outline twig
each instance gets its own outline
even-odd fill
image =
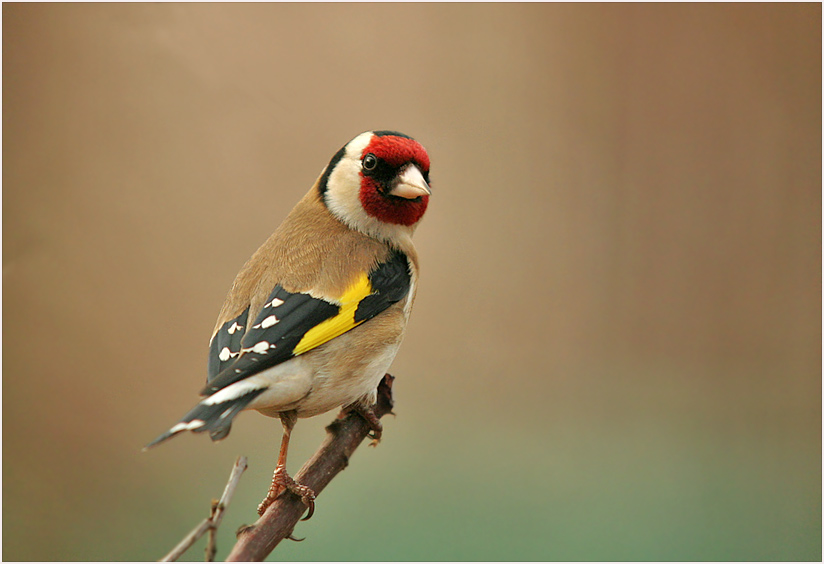
[[[174,562],[199,539],[206,532],[210,532],[206,553],[208,562],[213,560],[216,551],[215,540],[215,533],[221,522],[226,509],[231,500],[238,485],[241,476],[248,466],[246,457],[240,455],[234,465],[220,500],[216,502],[213,500],[209,519],[205,519],[165,556],[159,561],[164,562]]]
[[[327,427],[327,436],[317,452],[301,469],[295,477],[296,481],[309,487],[318,495],[337,474],[347,466],[350,457],[370,431],[370,426],[363,417],[355,413],[350,413],[345,418],[336,420]],[[294,527],[307,508],[298,497],[290,492],[286,492],[278,497],[267,510],[253,525],[241,528],[238,532],[238,540],[226,561],[261,561],[268,556],[281,540],[291,537]],[[378,388],[378,400],[373,409],[378,418],[392,412],[393,403],[391,390],[393,377],[387,373]]]
[[[205,549],[205,562],[213,562],[217,551],[216,544],[216,536],[217,530],[215,526],[213,526],[208,528],[207,545]],[[218,508],[220,505],[218,500],[212,500],[210,515],[210,520],[214,521]]]

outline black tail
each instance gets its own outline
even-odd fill
[[[233,418],[266,389],[265,388],[248,391],[245,395],[218,403],[206,403],[210,398],[204,399],[190,411],[175,425],[144,447],[144,451],[167,440],[180,433],[188,430],[196,433],[200,433],[208,431],[212,440],[217,441],[223,439],[229,434]]]

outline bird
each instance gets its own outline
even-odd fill
[[[202,399],[172,427],[146,446],[146,450],[184,432],[208,433],[214,442],[228,436],[233,420],[241,411],[253,410],[280,420],[283,430],[277,463],[267,495],[257,508],[260,515],[286,490],[293,492],[308,506],[307,520],[314,511],[315,492],[291,478],[285,468],[291,432],[298,419],[312,417],[337,408],[359,413],[369,423],[375,443],[381,439],[382,425],[372,410],[377,398],[377,386],[397,354],[407,326],[416,293],[418,277],[418,255],[411,238],[427,208],[431,194],[429,157],[425,148],[413,138],[397,131],[379,130],[360,133],[335,153],[311,188],[237,274],[220,312],[210,340],[207,384],[200,392]]]

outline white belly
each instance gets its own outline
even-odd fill
[[[402,304],[392,307],[392,312],[371,320],[309,352],[273,367],[245,380],[254,380],[254,385],[268,389],[250,403],[247,409],[255,409],[266,415],[274,417],[280,412],[296,410],[300,418],[310,417],[360,401],[372,405],[376,400],[376,388],[397,354],[402,338],[405,320]],[[403,318],[403,323],[397,323],[397,318]]]

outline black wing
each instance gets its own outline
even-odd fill
[[[201,394],[209,395],[229,385],[314,348],[374,317],[407,295],[411,284],[409,261],[403,253],[395,250],[387,261],[380,264],[347,292],[339,304],[302,293],[291,293],[276,285],[253,324],[248,327],[248,308],[238,317],[223,324],[214,337],[210,348],[208,384]]]

